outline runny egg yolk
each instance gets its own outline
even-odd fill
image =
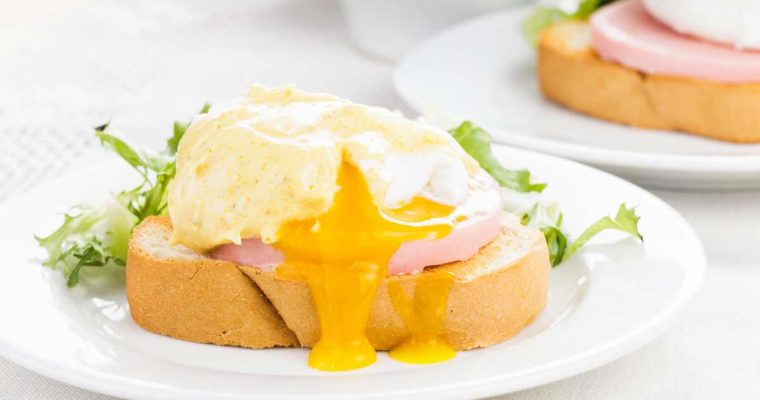
[[[399,361],[417,364],[422,364],[438,362],[449,360],[455,356],[455,352],[451,347],[440,335],[443,329],[447,307],[448,294],[454,281],[454,275],[447,271],[440,272],[436,271],[422,275],[417,278],[414,294],[412,298],[406,295],[399,281],[390,282],[388,288],[390,297],[394,307],[409,331],[409,337],[402,343],[391,350],[390,356]]]
[[[320,338],[309,355],[309,365],[316,369],[329,371],[352,370],[372,364],[376,358],[375,350],[367,338],[366,331],[375,295],[387,272],[389,260],[403,242],[427,238],[438,238],[448,235],[455,222],[449,217],[455,209],[420,198],[399,209],[391,211],[379,209],[373,200],[364,177],[358,168],[343,161],[338,176],[339,189],[328,212],[318,218],[290,223],[281,228],[276,246],[285,255],[285,261],[275,270],[279,277],[304,280],[310,288],[320,325]],[[408,297],[401,287],[391,283],[388,288],[394,307],[407,327],[410,337],[390,353],[393,357],[402,361],[421,363],[442,361],[453,356],[454,352],[438,335],[443,324],[449,291],[453,278],[441,272],[419,277],[413,298]]]

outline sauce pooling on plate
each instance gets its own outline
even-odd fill
[[[386,277],[388,261],[403,242],[432,237],[443,237],[451,231],[454,221],[449,218],[455,208],[441,205],[420,208],[419,202],[394,210],[393,214],[404,219],[394,219],[384,214],[374,202],[363,176],[358,168],[347,162],[343,162],[338,173],[339,190],[329,211],[320,217],[288,224],[279,232],[279,239],[275,245],[285,256],[285,261],[275,270],[280,276],[305,280],[310,287],[320,324],[320,338],[309,355],[309,363],[313,368],[329,371],[352,370],[372,364],[376,358],[375,350],[365,335],[375,295],[382,280]],[[407,298],[400,287],[392,285],[389,289],[394,302],[410,333],[410,338],[397,349],[398,359],[413,362],[433,362],[451,358],[453,351],[442,340],[429,337],[442,322],[441,307],[445,310],[448,291],[444,281],[421,282],[414,298]],[[438,343],[431,347],[431,340]],[[438,352],[447,353],[443,358]],[[430,303],[437,305],[431,309]]]

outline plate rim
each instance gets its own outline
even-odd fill
[[[486,126],[490,131],[500,133],[493,136],[494,142],[537,152],[566,158],[605,167],[650,170],[656,169],[674,172],[739,173],[760,173],[760,156],[742,155],[695,155],[627,152],[623,150],[611,149],[601,149],[581,144],[564,142],[548,138],[537,138],[530,135],[519,135],[520,131]],[[469,19],[442,30],[419,43],[406,53],[394,69],[392,80],[397,93],[404,102],[422,115],[425,108],[422,100],[406,87],[407,76],[414,75],[408,72],[415,69],[411,67],[419,54],[434,45],[445,42],[446,38],[480,25],[490,24],[516,14],[525,13],[534,6],[529,4],[515,6]],[[686,133],[657,130],[669,134],[686,135]]]
[[[528,375],[517,384],[499,385],[506,375],[494,374],[484,378],[418,390],[405,390],[394,393],[364,394],[360,398],[414,398],[420,395],[437,395],[446,398],[458,398],[466,396],[487,396],[513,392],[538,386],[583,373],[608,363],[634,351],[656,338],[672,324],[700,289],[706,273],[707,261],[703,246],[696,233],[686,219],[671,206],[647,190],[604,171],[570,160],[496,143],[495,147],[521,153],[531,157],[547,158],[601,175],[645,196],[657,206],[671,214],[688,233],[688,239],[700,250],[691,256],[699,263],[684,268],[684,286],[677,296],[653,319],[622,336],[608,342],[591,352],[577,355],[535,376]],[[106,375],[90,369],[84,369],[90,374],[81,374],[82,369],[51,361],[38,354],[21,352],[6,344],[0,334],[0,356],[23,367],[66,384],[106,394],[131,398],[148,396],[154,398],[196,398],[184,388],[162,388],[154,383],[141,380],[138,385],[129,378],[112,373]],[[75,174],[116,162],[111,160],[75,170],[56,179],[44,183],[27,192],[0,203],[0,208],[28,196],[32,197],[47,186]],[[279,396],[263,396],[254,398],[300,398],[304,396],[283,395]],[[335,396],[322,394],[314,398],[330,398]],[[341,396],[354,398],[355,394]]]

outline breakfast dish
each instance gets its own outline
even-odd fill
[[[760,56],[757,26],[748,22],[760,16],[760,9],[749,2],[736,1],[734,7],[720,2],[667,0],[619,0],[594,11],[588,20],[574,18],[550,25],[542,30],[538,39],[537,75],[541,90],[546,97],[576,111],[607,120],[644,128],[682,131],[725,141],[744,143],[760,143]]]
[[[179,144],[175,176],[168,190],[168,220],[146,220],[135,230],[127,259],[127,293],[134,321],[149,330],[188,340],[255,347],[296,346],[312,348],[309,364],[318,370],[351,370],[374,363],[376,350],[390,350],[391,357],[418,364],[441,361],[454,357],[454,350],[489,346],[511,337],[533,320],[545,304],[550,263],[544,236],[535,228],[523,227],[515,217],[503,216],[501,192],[495,180],[458,146],[450,134],[409,121],[390,111],[354,104],[329,95],[307,93],[290,88],[268,89],[255,85],[243,99],[214,107],[194,120]],[[159,245],[166,252],[175,244],[209,256],[208,261],[156,258],[145,254]],[[269,300],[256,305],[240,304],[243,310],[232,310],[225,306],[249,277],[260,291],[249,296]],[[199,306],[208,307],[208,322],[197,318]],[[240,331],[240,314],[256,317],[244,321]],[[503,292],[498,300],[487,294],[492,291]],[[225,284],[233,276],[239,278],[235,284]]]
[[[535,320],[546,304],[551,266],[559,265],[600,232],[615,229],[641,240],[635,209],[621,204],[615,217],[603,217],[573,239],[562,230],[563,215],[556,204],[536,200],[548,184],[535,182],[528,170],[508,170],[493,156],[487,132],[467,122],[447,132],[381,108],[359,105],[331,95],[305,92],[291,87],[273,88],[253,86],[243,98],[205,108],[188,124],[177,123],[165,153],[154,153],[134,147],[108,132],[107,125],[96,129],[97,137],[142,174],[145,182],[99,206],[78,206],[58,230],[37,240],[48,252],[47,266],[62,268],[70,286],[76,286],[91,268],[126,263],[126,293],[132,319],[146,330],[184,340],[250,348],[310,347],[309,366],[321,371],[344,371],[366,367],[376,362],[376,350],[388,350],[391,358],[407,363],[424,364],[450,360],[458,351],[491,346],[514,336]]]
[[[461,120],[470,120],[487,129],[496,142],[571,159],[595,166],[642,185],[661,188],[684,190],[744,190],[760,188],[760,143],[738,143],[712,139],[701,135],[677,134],[670,130],[646,129],[593,117],[573,110],[543,96],[538,83],[536,49],[524,37],[525,21],[536,10],[534,5],[512,7],[467,21],[442,31],[417,47],[404,58],[394,72],[394,81],[396,89],[405,102],[429,120],[445,128]],[[610,100],[599,112],[627,107],[628,101],[623,97]]]

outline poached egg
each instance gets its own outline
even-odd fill
[[[706,0],[643,0],[644,4],[649,13],[659,20],[678,32],[695,36],[708,40],[731,45],[739,49],[751,49],[760,50],[760,3],[756,0],[726,0],[722,1]]]
[[[170,189],[168,199],[170,216],[184,223],[175,227],[172,241],[204,252],[224,243],[241,243],[242,238],[257,237],[268,243],[276,243],[279,228],[289,221],[313,218],[328,212],[338,188],[337,179],[342,163],[347,162],[360,168],[367,181],[374,201],[391,209],[410,203],[417,194],[438,204],[455,205],[463,201],[472,176],[480,169],[477,162],[467,155],[449,135],[434,128],[413,122],[385,109],[360,105],[330,95],[303,92],[290,87],[270,89],[254,85],[244,98],[216,106],[193,122],[183,138],[177,157],[177,172]]]

